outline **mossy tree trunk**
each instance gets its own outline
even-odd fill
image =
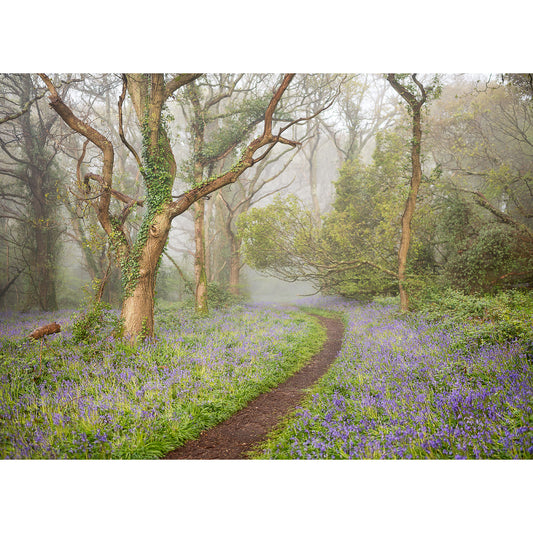
[[[124,331],[126,335],[135,338],[149,336],[153,336],[154,326],[155,285],[159,262],[167,241],[171,225],[171,220],[166,211],[154,216],[150,221],[149,233],[140,251],[139,257],[130,262],[130,269],[124,269],[123,276],[131,275],[131,283],[126,285],[124,299],[122,305],[121,315],[124,321]]]

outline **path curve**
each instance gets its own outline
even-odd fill
[[[304,367],[276,388],[262,394],[250,402],[247,406],[216,426],[201,433],[198,439],[191,441],[167,454],[163,459],[247,459],[246,454],[259,443],[264,440],[270,431],[292,410],[299,405],[306,392],[319,378],[323,376],[339,353],[344,335],[344,326],[339,318],[328,318],[317,316],[321,323],[327,330],[327,339],[321,351]]]

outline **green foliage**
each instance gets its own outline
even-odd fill
[[[380,294],[394,294],[398,291],[396,278],[390,274],[397,270],[397,248],[400,238],[400,219],[408,189],[410,170],[410,164],[407,132],[401,129],[378,133],[372,165],[364,165],[357,161],[347,161],[339,171],[339,179],[335,182],[336,194],[334,209],[324,220],[322,239],[329,247],[329,256],[337,261],[352,262],[360,261],[362,266],[341,272],[337,269],[332,270],[328,280],[333,292],[345,296],[365,299]],[[410,255],[421,257],[422,252],[415,233]]]
[[[195,178],[195,166],[200,165],[202,170],[209,168],[210,164],[216,161],[225,153],[230,154],[241,147],[247,140],[257,124],[264,118],[265,112],[272,95],[265,95],[247,98],[229,105],[219,114],[210,114],[210,107],[202,107],[205,103],[200,102],[200,93],[193,93],[192,101],[198,98],[194,116],[190,129],[193,133],[194,151],[190,158],[182,162],[180,166],[180,178],[193,186],[199,185]],[[206,177],[202,183],[216,179],[216,175]],[[216,124],[216,128],[209,128],[211,124]],[[195,135],[200,137],[194,139]]]
[[[358,260],[367,264],[359,268],[339,272],[332,270],[327,283],[334,286],[333,292],[344,296],[364,298],[381,293],[389,293],[396,290],[396,280],[379,268],[394,271],[396,267],[397,256],[396,247],[399,240],[399,217],[406,189],[408,170],[406,158],[405,143],[398,134],[384,134],[378,136],[373,165],[366,166],[356,161],[348,161],[339,171],[339,178],[335,184],[336,194],[334,209],[324,220],[322,238],[327,245],[330,256],[337,262]]]
[[[278,195],[271,204],[263,208],[254,208],[245,213],[241,214],[237,221],[239,236],[243,239],[242,250],[247,263],[258,270],[267,272],[282,279],[286,276],[304,274],[298,271],[298,266],[310,261],[315,257],[319,235],[318,230],[314,224],[310,211],[305,209],[301,203],[295,196],[291,195],[284,198]]]
[[[498,224],[489,224],[482,227],[476,237],[466,249],[455,253],[447,262],[445,266],[445,274],[458,288],[475,292],[486,292],[492,290],[501,277],[510,272],[517,271],[517,256],[519,252],[514,234],[509,228]]]
[[[533,265],[530,244],[519,237],[515,228],[492,218],[464,198],[453,195],[442,200],[439,205],[437,224],[437,239],[440,251],[444,258],[442,265],[443,282],[463,291],[474,293],[493,292],[503,287],[511,287],[518,282],[524,283],[533,278]]]
[[[210,306],[216,309],[223,308],[227,308],[237,304],[241,303],[246,299],[246,295],[236,295],[230,292],[227,287],[211,281],[208,285],[208,300]]]
[[[222,122],[216,130],[216,134],[211,137],[205,144],[200,154],[196,156],[205,165],[225,152],[230,148],[245,142],[248,137],[255,127],[263,118],[270,99],[270,95],[265,95],[257,98],[249,98],[239,103],[234,105],[225,112]]]
[[[113,334],[120,336],[122,328],[121,320],[117,316],[111,309],[109,305],[101,301],[99,302],[94,302],[90,305],[89,309],[75,316],[72,328],[72,341],[77,344],[89,342],[93,343],[106,337]]]
[[[210,282],[208,285],[208,295],[209,307],[213,309],[219,309],[228,308],[244,302],[247,298],[245,294],[236,295],[230,292],[226,286],[215,282]],[[193,309],[195,305],[194,295],[186,298],[182,301],[170,306],[175,311],[178,309]],[[159,307],[161,309],[160,304]]]
[[[424,293],[419,294],[415,302],[415,311],[426,319],[452,327],[459,325],[465,330],[464,343],[485,344],[497,344],[517,340],[528,346],[533,342],[533,293],[529,291],[514,290],[504,291],[497,294],[480,296],[468,295],[463,292],[449,288],[442,288],[435,286],[427,287]]]

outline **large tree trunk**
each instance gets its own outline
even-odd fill
[[[123,300],[121,316],[124,321],[124,334],[134,340],[154,336],[154,308],[155,286],[159,260],[167,240],[171,224],[171,220],[167,212],[155,216],[150,227],[147,239],[141,251],[138,263],[134,261],[130,263],[128,269],[123,269],[122,276],[128,276],[132,274],[131,268],[138,269],[137,280],[134,287],[130,289],[126,286],[126,293]]]
[[[124,322],[124,332],[125,336],[133,340],[153,336],[154,332],[154,306],[155,272],[151,269],[147,269],[144,274],[139,279],[135,288],[130,295],[125,298],[122,305],[121,317]]]
[[[30,229],[32,236],[33,243],[31,247],[30,274],[34,291],[31,299],[36,300],[42,310],[47,311],[57,310],[55,275],[56,265],[56,250],[57,218],[54,186],[53,167],[50,163],[54,157],[53,152],[48,153],[47,144],[47,132],[42,116],[38,113],[38,120],[32,120],[32,115],[28,112],[22,116],[21,121],[24,144],[24,149],[28,163],[26,183],[31,195],[32,219]],[[33,83],[30,75],[25,75],[23,81],[27,101],[32,97]]]
[[[195,217],[194,215],[195,227],[195,263],[194,267],[196,288],[195,293],[195,312],[200,315],[204,315],[208,313],[208,301],[207,286],[206,263],[205,240],[205,199],[202,198],[194,204]]]
[[[29,179],[28,184],[32,197],[32,222],[30,229],[32,235],[31,256],[29,260],[30,266],[30,277],[33,287],[32,300],[36,301],[43,311],[50,311],[57,310],[55,275],[56,266],[55,261],[56,252],[55,233],[57,232],[48,199],[45,195],[51,184],[52,178],[38,169],[35,164],[29,168]],[[37,164],[41,161],[37,159]]]
[[[411,155],[412,163],[412,173],[409,193],[401,220],[401,226],[402,230],[399,250],[398,255],[398,266],[400,301],[400,308],[402,312],[407,312],[409,307],[409,298],[407,290],[405,286],[406,276],[407,256],[410,244],[411,236],[411,223],[415,211],[416,201],[422,177],[422,173],[420,157],[420,150],[422,133],[421,128],[421,119],[420,110],[413,110],[413,134]]]

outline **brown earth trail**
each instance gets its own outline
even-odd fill
[[[167,454],[163,459],[246,459],[248,453],[267,437],[268,433],[293,409],[299,405],[307,389],[313,385],[327,370],[337,356],[342,344],[344,329],[341,319],[318,317],[323,326],[327,328],[327,339],[321,351],[303,368],[277,387],[257,397],[244,408],[222,423],[201,433],[198,439],[191,441]]]

